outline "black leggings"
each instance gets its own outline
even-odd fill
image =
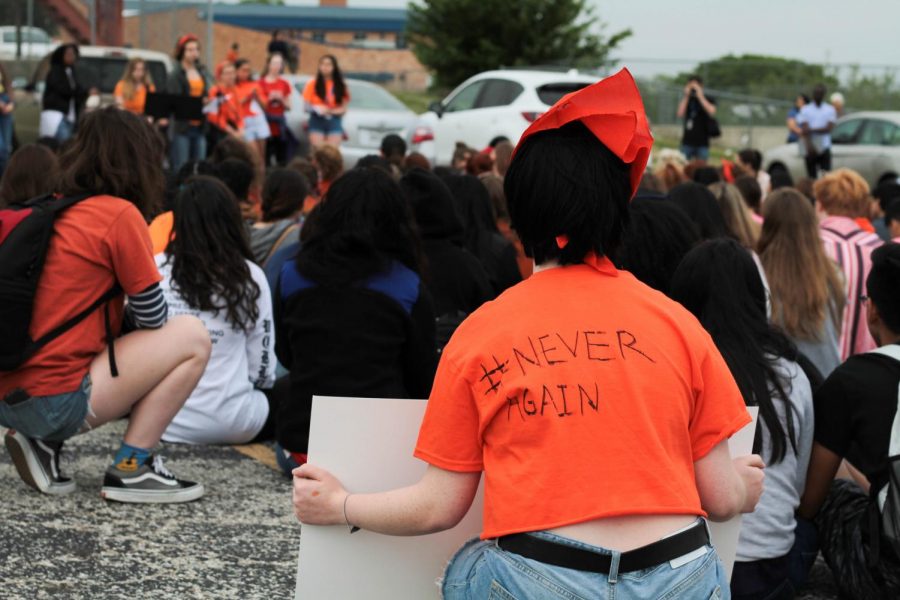
[[[269,406],[269,410],[267,418],[262,428],[256,436],[252,439],[250,443],[256,443],[275,440],[275,425],[280,405],[285,401],[290,392],[290,379],[287,375],[277,380],[271,389],[263,390]]]

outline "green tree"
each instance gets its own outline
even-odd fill
[[[799,60],[760,55],[727,55],[708,61],[699,63],[693,72],[703,77],[705,85],[711,88],[730,92],[784,100],[792,100],[801,92],[810,93],[813,86],[818,83],[823,83],[830,89],[835,89],[838,84],[837,79],[828,73],[823,65],[806,63]],[[690,73],[682,73],[677,77],[680,82],[686,81]]]
[[[427,0],[409,4],[407,31],[414,52],[422,64],[435,72],[438,87],[451,87],[478,72],[503,66],[562,66],[599,68],[609,61],[609,54],[623,40],[632,34],[628,29],[607,36],[603,34],[604,26],[584,0]]]

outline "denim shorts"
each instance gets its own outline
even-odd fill
[[[443,599],[448,600],[513,600],[646,599],[673,600],[677,599],[714,600],[731,597],[723,565],[712,547],[706,546],[706,553],[674,568],[669,561],[643,570],[622,573],[612,572],[608,575],[553,566],[502,550],[494,540],[482,541],[475,539],[466,543],[458,552],[446,569],[442,585]],[[619,553],[546,532],[532,532],[531,535],[553,542],[608,555],[613,555],[613,563],[618,564],[615,555]]]
[[[36,396],[11,405],[0,400],[0,425],[20,432],[30,438],[53,441],[65,441],[81,431],[85,426],[89,408],[89,400],[91,393],[91,382],[90,375],[86,373],[79,388],[71,392],[47,396]]]
[[[308,124],[309,133],[319,133],[325,135],[337,135],[343,133],[342,120],[342,116],[332,116],[329,118],[314,113],[310,113]]]

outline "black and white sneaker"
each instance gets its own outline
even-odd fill
[[[63,495],[71,493],[77,488],[73,480],[62,475],[59,466],[59,458],[63,442],[53,442],[30,438],[19,432],[11,429],[6,432],[4,440],[13,462],[22,480],[31,487],[43,493],[54,495]]]
[[[100,497],[114,501],[128,503],[179,503],[193,501],[203,496],[204,488],[202,484],[177,479],[164,465],[162,458],[156,455],[151,455],[139,466],[136,460],[124,461],[107,469]]]

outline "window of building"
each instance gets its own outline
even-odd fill
[[[368,34],[365,32],[355,32],[353,36],[354,41],[364,41],[368,38]]]
[[[405,34],[399,32],[396,36],[395,43],[397,49],[403,49],[407,47],[407,43]]]
[[[325,40],[326,36],[324,31],[316,31],[312,32],[312,41],[317,42],[321,43],[326,41]]]

